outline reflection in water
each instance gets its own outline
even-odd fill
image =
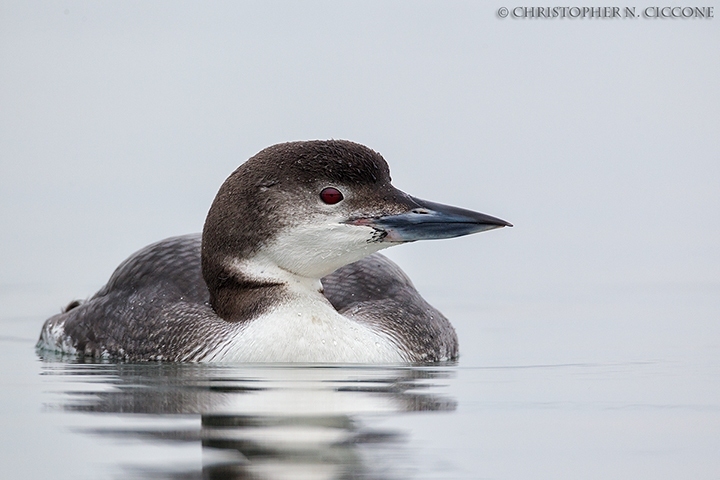
[[[457,402],[438,392],[441,386],[436,383],[455,374],[450,366],[433,367],[242,366],[151,363],[147,364],[71,363],[45,357],[42,372],[60,384],[60,395],[47,405],[48,409],[97,414],[115,414],[126,419],[140,416],[169,419],[171,427],[165,426],[81,428],[81,432],[116,440],[126,439],[144,442],[183,445],[202,444],[203,466],[180,472],[174,464],[160,470],[134,465],[127,459],[118,459],[125,474],[132,474],[137,478],[221,478],[225,479],[286,478],[328,479],[343,478],[397,478],[397,474],[387,470],[388,465],[397,467],[405,440],[403,431],[373,428],[367,426],[368,420],[403,412],[453,411]],[[187,419],[198,419],[200,425],[189,424]]]

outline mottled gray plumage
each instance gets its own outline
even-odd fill
[[[164,240],[144,248],[125,260],[115,271],[106,285],[92,297],[67,311],[50,318],[44,330],[56,323],[64,323],[65,333],[75,341],[73,347],[81,354],[96,357],[105,356],[128,360],[201,360],[204,353],[208,352],[207,346],[215,344],[232,333],[231,325],[224,321],[210,308],[208,290],[203,280],[200,265],[200,234],[193,234]]]
[[[345,266],[322,279],[324,294],[340,314],[359,322],[366,323],[388,334],[407,351],[415,352],[415,361],[435,362],[444,359],[455,359],[458,355],[458,341],[456,333],[450,322],[440,312],[425,301],[421,296],[405,273],[393,262],[383,255],[375,253],[356,262]]]
[[[208,290],[202,276],[200,257],[201,234],[191,234],[167,239],[144,248],[125,260],[115,271],[106,285],[92,297],[49,319],[47,323],[64,322],[66,333],[76,341],[75,348],[84,355],[98,357],[102,355],[132,361],[140,360],[199,361],[217,344],[229,336],[242,332],[242,325],[227,322],[219,317],[210,306]],[[343,267],[322,279],[325,295],[338,312],[356,321],[371,325],[387,333],[405,350],[417,353],[412,357],[417,363],[457,357],[457,337],[449,321],[421,297],[408,278],[397,265],[381,254],[375,253],[357,262]]]

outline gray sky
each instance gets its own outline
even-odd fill
[[[136,249],[165,237],[200,230],[212,198],[223,179],[248,157],[272,143],[302,139],[346,138],[379,150],[390,163],[395,185],[416,196],[479,210],[511,221],[517,227],[459,239],[406,246],[389,251],[422,290],[467,289],[478,303],[593,290],[597,286],[660,283],[717,288],[720,283],[719,129],[720,125],[720,19],[499,19],[496,12],[503,2],[79,2],[1,1],[0,8],[0,282],[8,314],[50,314],[71,297],[85,297],[105,282],[116,265]],[[51,292],[46,302],[7,307],[18,285]]]

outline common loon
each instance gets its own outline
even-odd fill
[[[403,363],[448,361],[458,358],[458,337],[449,321],[423,299],[399,267],[376,251],[406,242],[454,237],[511,225],[505,221],[484,214],[414,198],[392,186],[387,164],[379,153],[351,141],[331,140],[282,143],[262,150],[235,170],[221,187],[211,207],[202,233],[165,239],[133,254],[116,269],[105,286],[86,302],[75,301],[44,323],[37,348],[77,355],[129,361],[158,360],[170,361]]]

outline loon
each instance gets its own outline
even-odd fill
[[[380,154],[360,144],[342,140],[280,143],[262,150],[237,168],[224,182],[210,208],[202,233],[169,238],[141,249],[118,266],[106,285],[87,301],[75,301],[44,323],[37,349],[79,356],[128,361],[212,362],[425,363],[455,360],[458,356],[458,338],[449,320],[424,300],[401,269],[376,251],[395,245],[418,240],[450,238],[507,226],[508,222],[481,213],[418,199],[392,187],[388,165]]]

